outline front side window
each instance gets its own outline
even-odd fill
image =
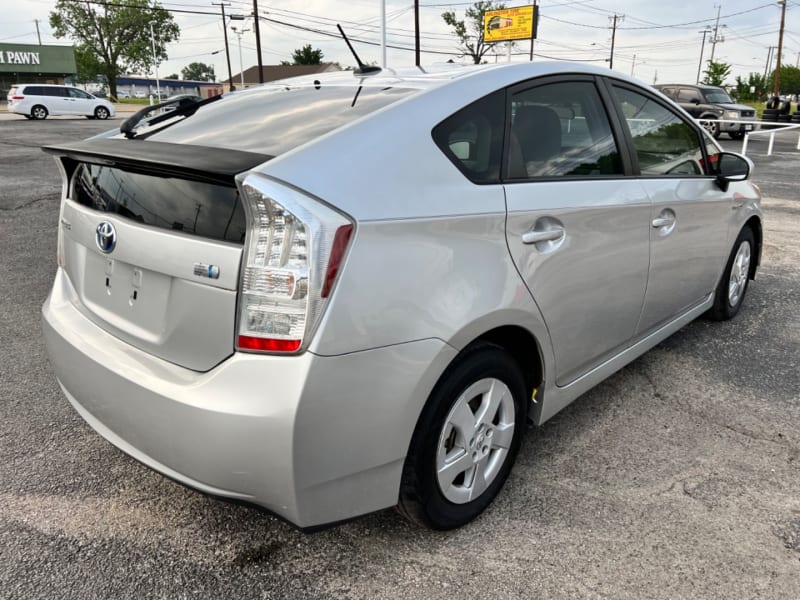
[[[75,88],[69,88],[68,92],[70,97],[74,98],[83,99],[91,99],[91,96],[87,93]]]
[[[606,112],[594,83],[587,81],[576,81],[540,85],[514,94],[511,99],[511,123],[507,167],[506,171],[508,179],[526,179],[540,177],[597,177],[621,175],[623,170],[620,154]]]
[[[733,101],[729,95],[724,90],[720,89],[707,89],[703,91],[707,102],[712,103],[733,103]]]
[[[613,86],[614,93],[619,103],[630,132],[642,175],[705,175],[705,168],[700,138],[697,131],[677,115],[648,97],[627,88]]]

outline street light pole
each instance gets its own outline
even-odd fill
[[[250,31],[249,29],[237,29],[236,27],[232,27],[233,32],[237,35],[238,40],[238,44],[240,65],[240,83],[242,88],[245,88],[243,65],[241,40],[244,33]]]
[[[703,33],[703,37],[701,45],[701,51],[696,81],[696,84],[699,84],[700,77],[703,59],[704,50],[704,46],[706,38],[707,33],[711,32],[710,27],[707,27],[699,33]]]
[[[161,100],[160,86],[158,72],[157,60],[155,46],[154,35],[152,23],[150,23],[151,43],[154,65],[155,75],[156,81],[158,102],[162,101]]]

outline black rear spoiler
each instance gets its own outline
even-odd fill
[[[257,153],[220,148],[132,139],[109,138],[105,139],[92,139],[63,145],[42,147],[45,152],[74,161],[110,166],[155,175],[176,177],[202,181],[231,186],[235,185],[234,178],[237,174],[251,169],[271,159],[272,156]]]

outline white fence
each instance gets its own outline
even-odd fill
[[[772,155],[774,146],[775,134],[786,131],[800,129],[800,124],[793,123],[746,120],[729,120],[707,119],[695,119],[699,123],[716,123],[720,124],[724,123],[745,125],[745,127],[750,126],[754,129],[745,132],[741,154],[746,155],[749,142],[751,136],[769,136],[767,155]],[[800,150],[800,134],[798,137],[797,149]]]

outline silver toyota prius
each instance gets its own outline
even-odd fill
[[[615,71],[578,64],[544,62],[421,71],[343,72],[282,81],[159,112],[145,109],[102,138],[50,148],[63,176],[55,284],[43,307],[43,329],[53,368],[66,397],[85,420],[111,443],[157,471],[205,493],[260,505],[303,529],[313,529],[392,506],[423,526],[446,530],[465,524],[483,511],[505,483],[528,421],[538,426],[599,382],[697,317],[734,318],[759,263],[763,231],[759,189],[748,180],[752,164],[740,155],[723,152],[684,111],[658,92]]]

